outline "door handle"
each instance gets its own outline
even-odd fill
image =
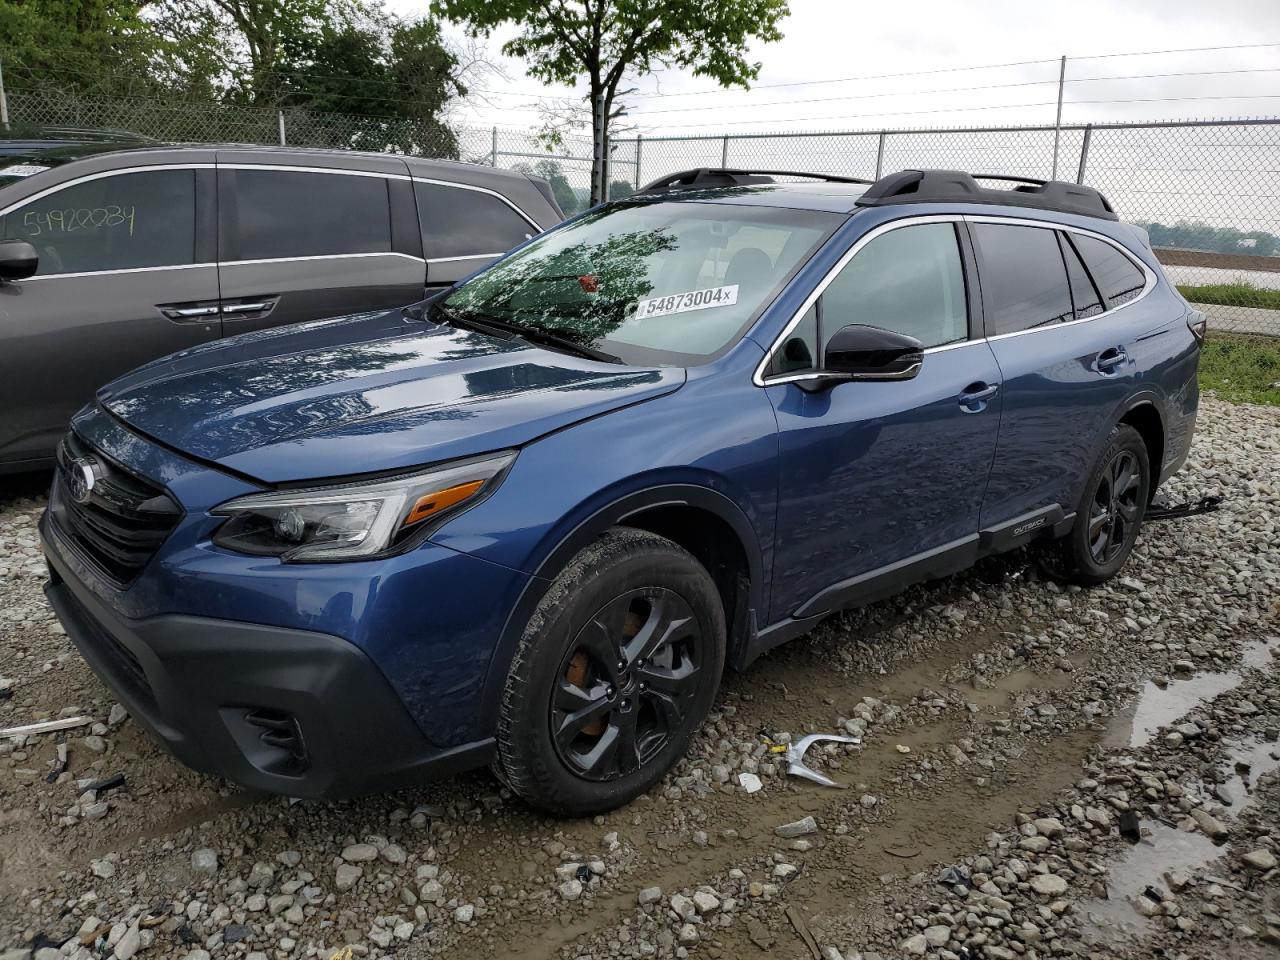
[[[996,395],[999,389],[999,384],[988,384],[981,382],[970,385],[961,393],[958,399],[963,413],[978,413],[985,409],[988,401]]]
[[[159,305],[158,309],[168,318],[176,322],[186,322],[197,321],[218,315],[220,308],[218,304],[195,304],[186,306],[172,305]]]
[[[260,301],[262,302],[239,303],[227,304],[222,307],[222,313],[232,315],[264,312],[273,308],[276,301]]]
[[[1128,355],[1123,347],[1114,347],[1100,352],[1095,360],[1095,368],[1100,372],[1110,372],[1125,363],[1128,359]]]

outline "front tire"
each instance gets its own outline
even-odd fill
[[[712,578],[693,556],[669,540],[646,531],[615,527],[576,555],[544,595],[524,631],[504,688],[497,738],[497,775],[528,803],[554,815],[585,816],[615,808],[652,788],[683,755],[693,734],[706,717],[717,690],[725,658],[726,633],[723,606]]]
[[[1054,572],[1067,581],[1087,586],[1101,584],[1116,575],[1123,566],[1132,550],[1148,503],[1151,486],[1151,473],[1146,445],[1138,431],[1125,423],[1115,426],[1090,475],[1071,532],[1058,543],[1058,554]]]

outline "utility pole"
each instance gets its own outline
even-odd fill
[[[1053,162],[1051,179],[1056,180],[1058,174],[1060,139],[1067,58],[1065,55],[1061,57],[1056,116],[1054,134]]]
[[[282,109],[278,109],[278,133],[279,145],[286,146],[286,140],[285,117]]]
[[[8,131],[10,127],[8,108],[3,79],[3,63],[0,59],[0,125],[4,130]]]

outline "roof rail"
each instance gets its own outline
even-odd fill
[[[872,184],[870,180],[827,174],[791,171],[718,168],[703,167],[674,173],[655,180],[639,190],[637,194],[654,193],[668,190],[721,188],[757,184],[775,183],[773,178],[779,176],[804,178],[835,183]]]
[[[877,179],[856,202],[859,206],[882,206],[896,204],[934,202],[960,202],[1034,208],[1111,220],[1119,219],[1110,202],[1097,189],[1073,183],[999,174],[974,174],[950,170],[906,170]],[[1009,189],[988,188],[979,184],[978,180],[1008,181],[1019,185]]]

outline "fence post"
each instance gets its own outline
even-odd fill
[[[279,145],[286,146],[286,131],[284,114],[282,109],[277,109],[278,129],[278,133]]]
[[[875,179],[879,180],[882,176],[885,146],[887,134],[887,131],[880,131],[878,138],[878,142],[875,173]]]
[[[496,125],[491,128],[491,166],[496,167],[498,156],[498,131]]]
[[[638,190],[642,187],[641,174],[641,166],[642,134],[637,133],[635,145],[635,159],[634,164],[636,189]]]
[[[6,132],[10,127],[7,100],[3,80],[3,63],[0,59],[0,124]]]
[[[1067,56],[1063,55],[1060,62],[1060,73],[1058,89],[1057,108],[1054,132],[1053,158],[1051,179],[1056,181],[1058,172],[1060,139]]]
[[[728,169],[729,138],[728,135],[724,135],[722,142],[722,150],[721,169]]]
[[[1092,129],[1092,124],[1087,124],[1084,130],[1081,148],[1077,179],[1076,180],[1077,184],[1083,185],[1086,171],[1086,167],[1090,145]]]

